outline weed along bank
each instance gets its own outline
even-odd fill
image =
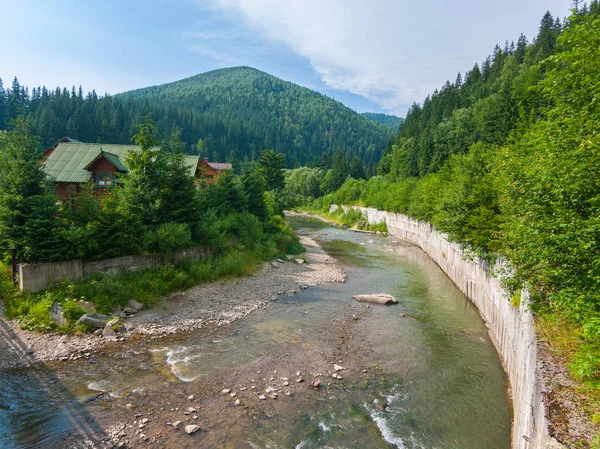
[[[375,224],[384,221],[387,225],[389,235],[405,240],[418,246],[434,260],[453,282],[477,307],[489,330],[490,336],[497,350],[510,382],[510,390],[514,412],[512,432],[512,449],[552,449],[564,447],[550,436],[548,431],[549,423],[546,415],[547,405],[545,397],[544,384],[538,358],[536,336],[533,316],[527,308],[527,293],[523,292],[519,307],[514,307],[508,299],[499,279],[493,276],[485,266],[477,261],[466,258],[463,249],[456,243],[449,242],[444,235],[436,231],[429,223],[415,220],[405,215],[381,211],[373,208],[340,206],[345,210],[354,209],[360,211],[369,223]],[[339,207],[333,204],[329,212],[333,212]]]
[[[44,290],[58,282],[77,282],[97,273],[117,273],[123,270],[130,270],[156,268],[163,266],[165,262],[165,256],[160,254],[152,254],[148,255],[134,255],[96,261],[75,260],[34,264],[18,264],[18,279],[20,291],[35,293]],[[174,251],[167,259],[172,263],[177,263],[187,259],[195,261],[210,255],[210,250],[207,246]]]

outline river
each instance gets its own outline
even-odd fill
[[[159,422],[159,416],[175,416],[176,399],[182,402],[189,391],[208,392],[198,408],[201,432],[193,437],[161,427],[161,443],[141,442],[132,447],[304,448],[509,449],[511,417],[506,390],[506,378],[484,324],[475,307],[419,248],[392,238],[350,232],[313,219],[293,218],[291,223],[300,232],[310,232],[329,255],[338,259],[349,276],[346,283],[313,287],[280,300],[221,330],[201,331],[98,357],[92,364],[88,361],[54,364],[4,372],[0,378],[0,445],[1,449],[71,447],[134,410],[155,410],[151,420]],[[258,402],[248,395],[253,385],[281,384],[282,376],[289,378],[293,394],[273,400]],[[366,307],[351,300],[353,293],[392,293],[399,301],[399,305]],[[243,412],[215,393],[230,385],[238,388],[238,396],[247,406]],[[297,369],[309,381],[318,374],[323,386],[318,392],[295,382]],[[343,380],[332,380],[325,365],[335,362],[344,365]]]

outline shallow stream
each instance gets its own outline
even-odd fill
[[[159,385],[175,388],[180,384],[214,381],[262,355],[282,352],[292,344],[309,352],[318,350],[324,332],[332,321],[349,312],[353,294],[382,292],[394,295],[400,301],[398,306],[370,308],[367,316],[356,323],[354,332],[365,350],[361,355],[386,374],[379,382],[349,381],[345,387],[317,400],[301,399],[282,413],[252,425],[241,422],[222,437],[223,442],[207,440],[207,447],[296,448],[341,448],[508,449],[510,445],[510,411],[506,397],[506,379],[486,328],[476,309],[420,249],[392,238],[349,232],[315,220],[295,218],[292,223],[296,229],[313,234],[329,255],[338,259],[348,274],[348,282],[311,288],[275,302],[217,333],[198,332],[177,340],[156,342],[147,350],[121,355],[99,356],[95,362],[58,364],[0,373],[0,448],[48,448],[60,446],[63,439],[74,432],[88,436],[99,430],[98,418],[110,416],[113,409]],[[113,399],[108,401],[95,400],[97,392],[105,392]]]

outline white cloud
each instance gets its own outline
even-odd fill
[[[532,0],[525,5],[519,0],[508,0],[502,5],[471,0],[452,3],[445,0],[431,0],[427,2],[412,2],[398,0],[209,0],[212,7],[236,16],[264,39],[282,42],[298,54],[307,58],[327,86],[361,95],[396,113],[404,114],[408,105],[415,101],[420,101],[448,78],[453,79],[459,70],[464,72],[490,53],[497,42],[516,40],[521,32],[534,33],[545,8],[563,4],[562,0]]]

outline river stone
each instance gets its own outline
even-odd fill
[[[385,305],[390,305],[399,303],[392,295],[386,294],[381,293],[379,294],[373,294],[355,295],[351,297],[360,302],[365,302],[378,304]]]
[[[111,319],[109,316],[98,314],[93,313],[91,314],[85,314],[81,316],[77,323],[80,324],[80,323],[87,324],[95,328],[101,329],[105,327],[107,322]]]
[[[50,315],[53,321],[57,323],[57,324],[61,326],[65,326],[67,323],[67,321],[63,313],[62,307],[61,305],[57,303],[53,303],[50,311]]]
[[[133,300],[129,300],[127,306],[135,311],[133,312],[136,313],[137,313],[142,310],[143,306],[143,304],[137,301],[132,299]]]
[[[103,329],[102,334],[102,335],[104,338],[111,339],[116,339],[117,337],[117,335],[113,328],[109,326],[107,326]]]
[[[185,432],[189,435],[190,435],[200,430],[200,427],[197,425],[189,425],[185,426]]]

